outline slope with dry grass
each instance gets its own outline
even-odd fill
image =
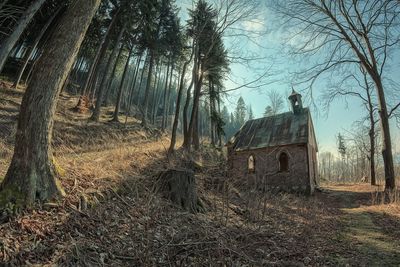
[[[208,212],[197,214],[187,213],[174,206],[157,193],[155,181],[159,171],[182,165],[182,154],[172,158],[165,157],[168,138],[151,129],[143,130],[134,118],[130,118],[127,125],[107,123],[108,117],[103,116],[100,123],[87,123],[88,114],[77,114],[71,111],[78,99],[64,94],[61,98],[57,111],[53,144],[56,163],[62,174],[61,180],[67,195],[60,203],[47,203],[39,208],[25,212],[0,225],[0,262],[19,265],[106,266],[174,266],[178,265],[215,266],[293,266],[382,265],[395,265],[399,263],[398,222],[400,212],[397,205],[376,205],[371,200],[375,190],[366,185],[333,185],[311,197],[283,194],[275,195],[246,190],[237,186],[225,176],[225,165],[221,155],[206,147],[199,153],[192,156],[201,163],[196,172],[198,191]],[[4,175],[11,157],[15,124],[22,92],[0,91],[0,177]],[[105,107],[103,114],[108,114]]]

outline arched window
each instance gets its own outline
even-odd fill
[[[255,160],[253,155],[250,155],[248,159],[248,171],[250,172],[254,172],[255,170]]]
[[[282,172],[288,171],[289,167],[288,160],[288,155],[284,152],[282,152],[279,157],[279,171]]]

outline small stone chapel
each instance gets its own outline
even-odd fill
[[[241,128],[229,141],[226,145],[228,152],[228,167],[229,177],[241,180],[264,190],[294,192],[298,192],[308,194],[313,194],[318,183],[317,154],[318,150],[314,128],[309,108],[302,107],[302,95],[293,90],[289,98],[292,107],[292,111],[257,119],[247,121]]]

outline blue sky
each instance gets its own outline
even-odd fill
[[[252,60],[246,64],[231,64],[231,73],[225,84],[226,89],[236,88],[239,84],[244,84],[255,79],[263,73],[268,72],[267,77],[263,79],[264,85],[256,89],[243,88],[230,93],[225,100],[228,109],[233,110],[238,98],[242,95],[247,105],[251,105],[256,117],[261,117],[268,102],[267,94],[268,90],[275,90],[286,96],[290,93],[293,82],[294,84],[292,72],[307,65],[307,61],[301,62],[295,60],[285,52],[289,46],[295,46],[301,43],[301,37],[287,41],[287,32],[273,13],[269,11],[265,5],[261,5],[257,14],[247,21],[242,22],[236,27],[249,32],[256,32],[249,38],[226,38],[225,43],[232,56],[246,56],[250,54],[259,60]],[[329,81],[323,79],[317,83],[313,92],[314,106],[310,104],[309,92],[303,92],[305,105],[310,105],[312,112],[315,129],[321,151],[327,151],[336,152],[336,141],[335,136],[340,132],[351,131],[354,122],[361,119],[366,114],[359,100],[355,98],[341,99],[336,100],[330,107],[329,113],[322,109],[320,102],[321,96]],[[393,148],[396,152],[400,152],[400,132],[393,120],[391,127]],[[187,15],[185,9],[191,6],[192,0],[179,0],[178,5],[182,7],[181,16],[185,20]],[[396,70],[400,69],[400,52],[391,63]],[[389,77],[400,84],[400,76],[398,72],[392,71]],[[398,94],[386,97],[391,98],[400,98]],[[289,106],[285,106],[285,111],[289,110]]]

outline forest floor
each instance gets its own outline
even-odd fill
[[[88,114],[78,114],[71,111],[78,99],[64,93],[59,101],[54,130],[53,146],[56,163],[66,195],[61,202],[48,203],[17,215],[0,224],[0,264],[20,265],[105,266],[350,266],[400,266],[400,206],[396,204],[382,204],[379,192],[382,187],[372,187],[366,184],[329,184],[311,197],[289,194],[273,194],[250,191],[235,187],[225,176],[225,167],[222,155],[206,147],[195,156],[201,163],[196,175],[198,190],[207,211],[203,213],[193,214],[180,210],[155,191],[158,172],[180,164],[180,157],[168,158],[165,153],[170,140],[155,129],[143,129],[137,120],[129,118],[127,125],[108,122],[112,108],[104,108],[100,123],[87,123]],[[0,82],[0,180],[4,177],[11,159],[19,107],[23,91],[3,90]]]

